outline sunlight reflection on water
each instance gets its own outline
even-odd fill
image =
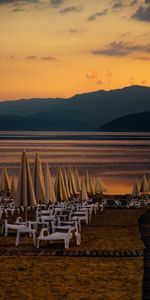
[[[131,134],[121,133],[102,134],[96,133],[68,133],[64,132],[58,133],[45,133],[37,133],[20,133],[0,132],[0,168],[5,164],[8,168],[8,173],[17,175],[22,151],[27,149],[27,154],[32,168],[35,155],[35,152],[39,152],[40,157],[43,163],[48,162],[51,169],[52,175],[56,174],[57,167],[63,166],[67,167],[69,166],[78,167],[81,175],[85,174],[87,168],[90,174],[102,176],[108,187],[110,193],[127,193],[131,192],[134,178],[136,176],[140,179],[145,172],[150,177],[150,133],[142,133],[138,134],[130,133]],[[63,139],[65,135],[65,140]]]

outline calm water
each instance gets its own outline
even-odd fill
[[[137,175],[140,184],[142,175],[146,173],[150,179],[150,133],[142,133],[138,134],[130,133],[118,133],[120,134],[112,133],[80,133],[58,132],[22,132],[0,132],[0,167],[1,169],[4,163],[8,168],[9,175],[15,174],[17,176],[19,168],[21,152],[26,149],[31,166],[32,168],[35,155],[35,151],[39,153],[44,166],[44,162],[49,162],[52,174],[55,175],[56,171],[59,166],[70,166],[77,167],[81,175],[85,174],[86,170],[88,170],[90,174],[101,176],[108,187],[108,193],[127,193],[131,192],[134,179]]]

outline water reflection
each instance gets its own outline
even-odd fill
[[[0,132],[0,169],[4,163],[8,168],[9,174],[13,174],[17,175],[22,150],[27,150],[28,156],[32,167],[35,154],[36,151],[38,151],[43,162],[49,162],[52,174],[55,175],[57,167],[62,166],[69,166],[78,167],[81,175],[85,174],[87,168],[90,174],[98,175],[102,176],[109,188],[109,193],[127,193],[131,192],[132,187],[135,175],[141,180],[141,176],[145,173],[150,176],[150,133],[142,133],[138,134],[130,133],[116,133],[107,134],[103,133],[68,133],[64,132],[58,133],[54,132],[34,133],[33,132],[27,133],[20,133]]]

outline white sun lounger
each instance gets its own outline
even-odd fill
[[[23,234],[29,234],[29,237],[33,237],[33,242],[35,247],[36,245],[36,223],[32,221],[27,221],[25,225],[21,228],[18,228],[17,231],[16,242],[16,246],[18,246],[20,242],[20,235]],[[21,226],[20,224],[19,226]]]
[[[40,241],[47,241],[51,242],[62,241],[64,242],[65,249],[69,249],[69,243],[71,238],[72,240],[72,235],[73,237],[71,230],[72,232],[72,228],[70,225],[67,232],[56,232],[51,234],[50,235],[48,230],[47,228],[43,228],[40,233],[39,237],[37,238],[38,240],[37,247],[38,249],[40,245]]]
[[[6,221],[8,220],[5,220],[4,229],[4,236],[6,237],[8,235],[8,231],[9,229],[14,230],[16,230],[24,228],[26,226],[23,224],[18,224],[20,225],[16,224],[10,224]]]

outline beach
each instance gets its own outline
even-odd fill
[[[97,214],[92,216],[92,221],[89,225],[82,224],[81,237],[81,246],[76,246],[75,242],[71,240],[69,250],[64,250],[64,243],[49,244],[42,242],[39,249],[33,247],[33,240],[25,236],[21,236],[19,247],[15,247],[16,233],[9,232],[8,238],[0,235],[0,262],[1,266],[0,275],[1,286],[0,291],[0,299],[5,300],[9,299],[20,300],[36,299],[59,300],[64,299],[73,300],[77,299],[120,300],[140,300],[142,293],[143,261],[143,252],[144,246],[142,242],[138,226],[138,218],[150,208],[148,206],[139,208],[104,208],[103,213],[99,210]],[[6,166],[10,177],[19,175],[21,152],[26,149],[31,170],[32,172],[36,150],[39,153],[44,171],[46,161],[54,178],[58,169],[63,166],[67,167],[78,168],[80,176],[85,176],[87,169],[90,175],[101,176],[107,186],[108,198],[114,193],[119,194],[131,193],[135,176],[138,176],[139,184],[144,173],[149,174],[149,154],[150,144],[149,135],[135,135],[131,138],[131,134],[123,134],[119,136],[111,134],[111,137],[106,135],[98,136],[92,140],[89,132],[84,136],[84,140],[74,139],[63,140],[59,135],[52,134],[50,141],[48,134],[44,133],[44,141],[38,132],[33,140],[33,133],[27,136],[16,138],[16,134],[9,133],[9,138],[6,134],[4,139],[1,135],[0,158],[0,167]],[[35,220],[35,213],[30,209],[27,213],[28,220]],[[8,223],[14,223],[18,215],[8,215]],[[21,215],[24,221],[26,217],[22,211]],[[0,222],[1,226],[4,221],[4,215]]]
[[[51,252],[59,249],[64,250],[63,244],[42,244],[39,249],[35,249],[32,244],[32,240],[26,237],[22,237],[20,245],[15,248],[15,234],[10,233],[8,237],[0,237],[1,245],[1,249],[6,250],[7,256],[0,256],[1,269],[0,274],[1,288],[0,293],[0,299],[4,300],[11,299],[19,300],[26,299],[67,299],[71,300],[73,299],[126,300],[130,299],[140,300],[142,292],[143,260],[143,256],[135,257],[76,257],[46,256],[47,251]],[[96,215],[92,217],[92,223],[89,225],[82,225],[82,242],[78,248],[73,242],[70,245],[69,252],[85,250],[134,250],[143,251],[144,246],[141,240],[137,222],[140,215],[146,212],[147,208],[135,209],[112,209],[106,208],[102,213],[100,212]],[[26,249],[30,250],[30,254],[27,257],[20,254]],[[19,253],[9,256],[9,251],[14,249]],[[16,216],[10,216],[11,221]]]
[[[13,299],[14,300],[28,300],[32,299],[43,300],[59,300],[66,299],[71,300],[80,299],[113,300],[141,300],[142,278],[143,269],[142,264],[142,258],[123,258],[117,259],[109,258],[75,258],[69,257],[65,258],[55,257],[0,257],[1,268],[0,275],[1,284],[0,299],[5,300]]]

